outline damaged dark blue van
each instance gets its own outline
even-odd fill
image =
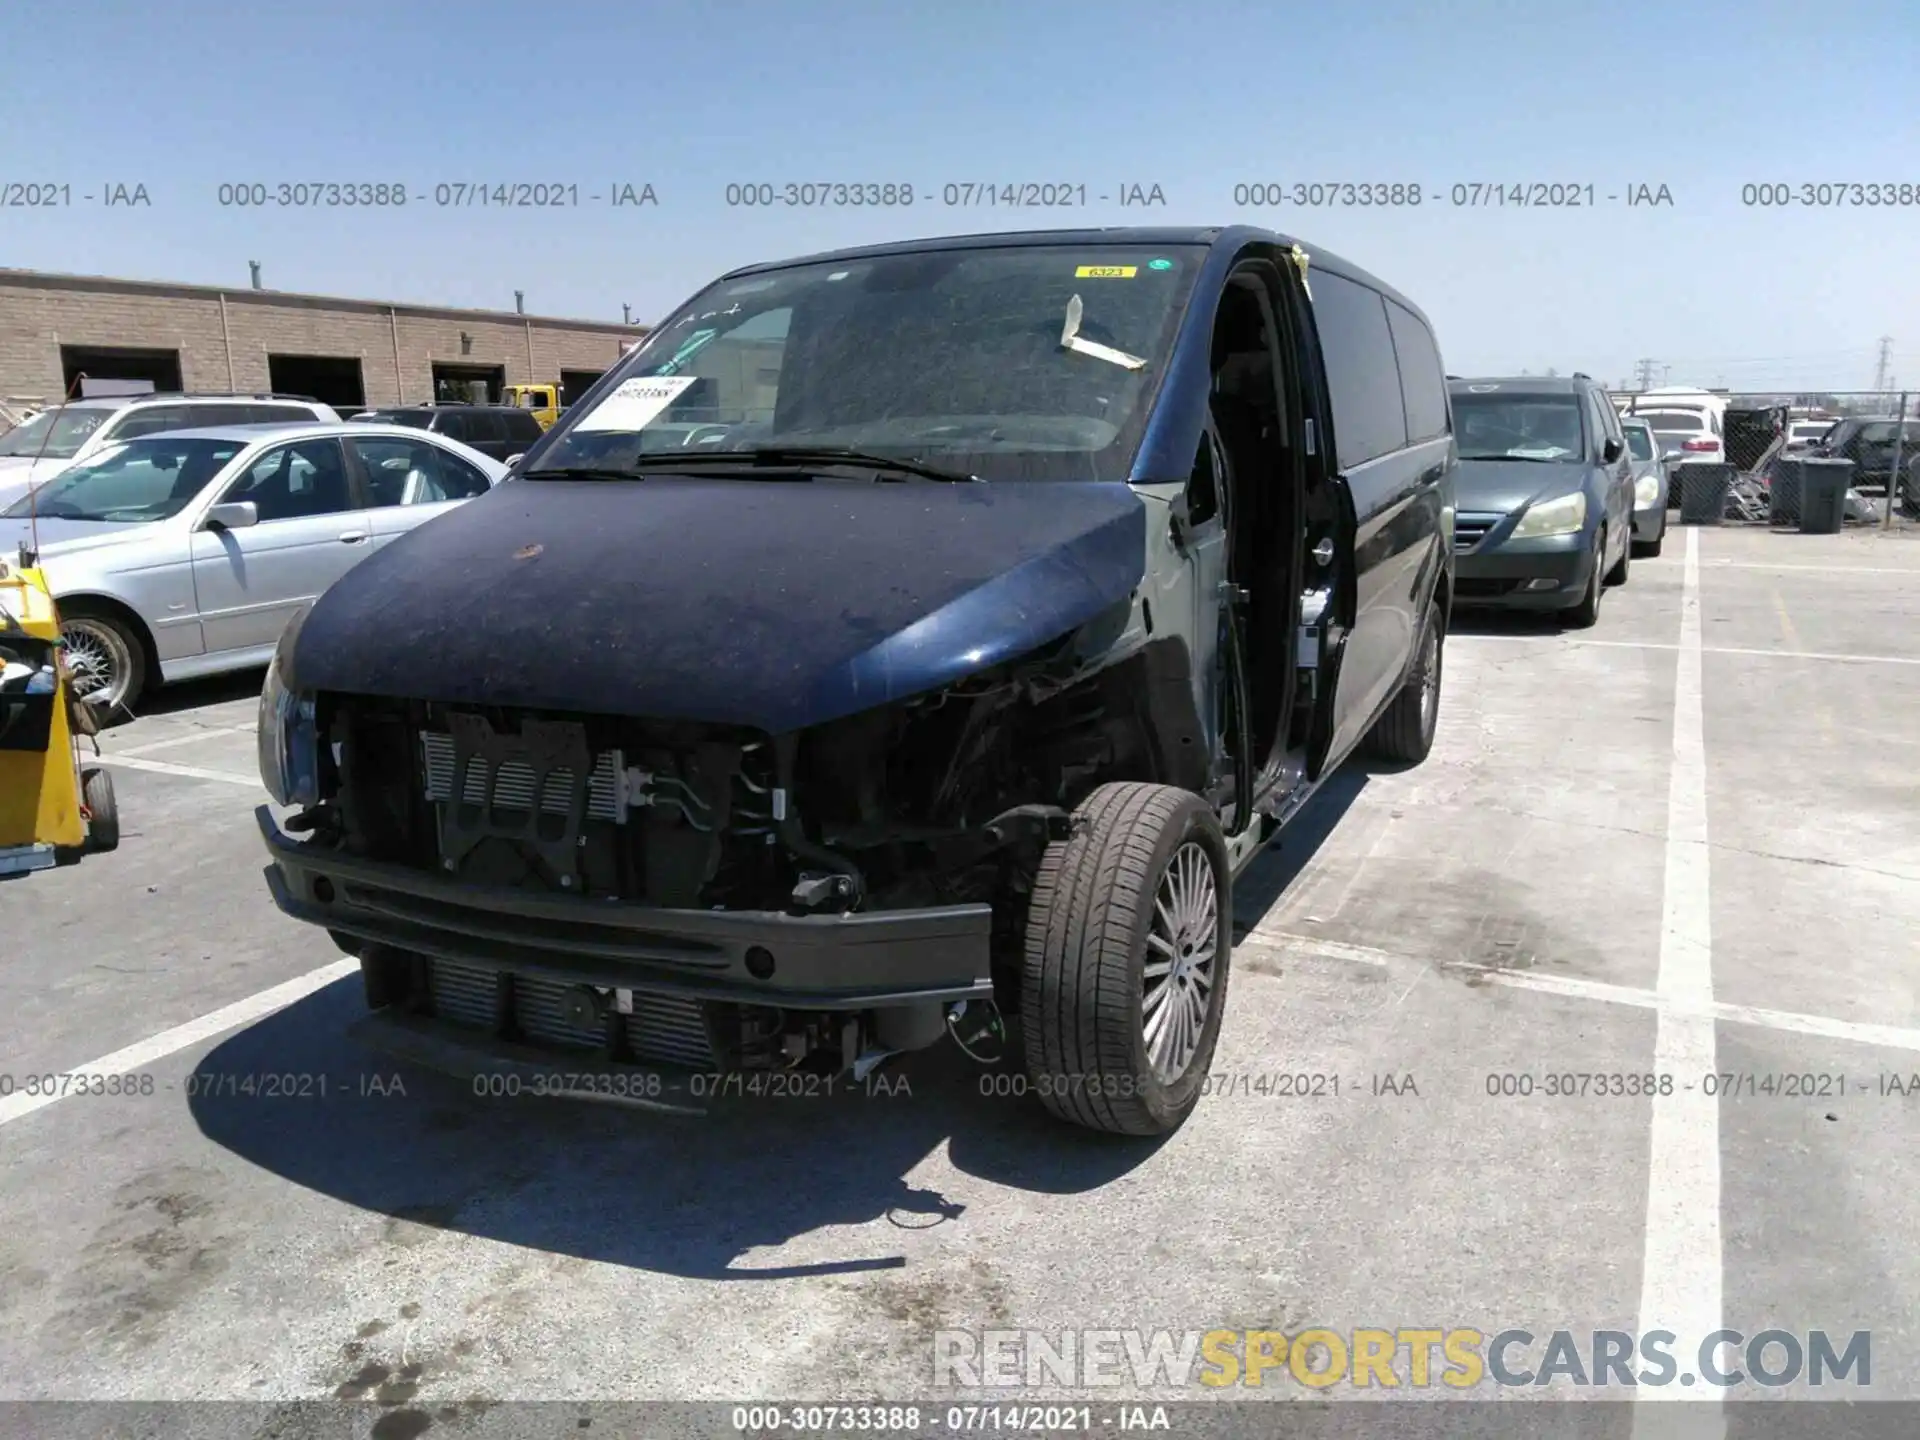
[[[323,596],[285,634],[261,700],[261,773],[288,820],[260,809],[276,903],[360,957],[370,1013],[357,1030],[385,1050],[458,1074],[523,1076],[516,1087],[682,1108],[702,1089],[685,1076],[835,1076],[952,1038],[976,1060],[1022,1066],[1027,1089],[1062,1118],[1135,1135],[1174,1129],[1197,1103],[1226,1007],[1232,878],[1356,746],[1415,763],[1431,748],[1452,597],[1454,440],[1444,371],[1430,326],[1410,300],[1347,264],[1265,231],[1237,228],[991,234],[881,246],[734,271],[677,310],[552,428],[505,485],[387,546]]]

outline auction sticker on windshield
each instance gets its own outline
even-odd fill
[[[662,412],[699,377],[692,376],[665,376],[661,377],[637,377],[623,382],[574,425],[577,431],[638,431]]]
[[[1137,267],[1129,265],[1117,266],[1082,265],[1076,271],[1076,278],[1134,278],[1137,274]]]

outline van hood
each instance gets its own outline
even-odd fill
[[[289,683],[303,690],[734,724],[780,735],[924,692],[1035,649],[1128,600],[1145,573],[1145,505],[1124,483],[891,483],[651,477],[630,482],[521,478],[427,522],[362,562],[314,603],[286,659]]]
[[[1456,475],[1456,509],[1458,513],[1512,514],[1536,499],[1566,494],[1581,488],[1586,474],[1582,466],[1572,464],[1462,459]]]

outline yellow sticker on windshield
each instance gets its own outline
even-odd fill
[[[1137,266],[1106,266],[1084,265],[1075,270],[1076,278],[1135,278],[1137,274]]]

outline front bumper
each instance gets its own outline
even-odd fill
[[[1513,523],[1510,518],[1471,549],[1455,553],[1455,596],[1457,604],[1531,610],[1558,610],[1576,605],[1586,593],[1596,561],[1592,532],[1538,539],[1501,540],[1502,530]]]
[[[856,1010],[990,997],[992,909],[984,904],[835,915],[792,915],[775,911],[675,910],[609,899],[599,901],[506,888],[465,885],[403,866],[318,849],[283,834],[266,805],[255,814],[272,862],[266,876],[276,905],[290,916],[358,940],[488,971],[531,974],[552,982],[634,990],[641,993],[798,1010]]]
[[[1632,516],[1632,538],[1637,542],[1651,542],[1663,534],[1667,519],[1667,507],[1664,501],[1655,506],[1644,509],[1634,509]]]

